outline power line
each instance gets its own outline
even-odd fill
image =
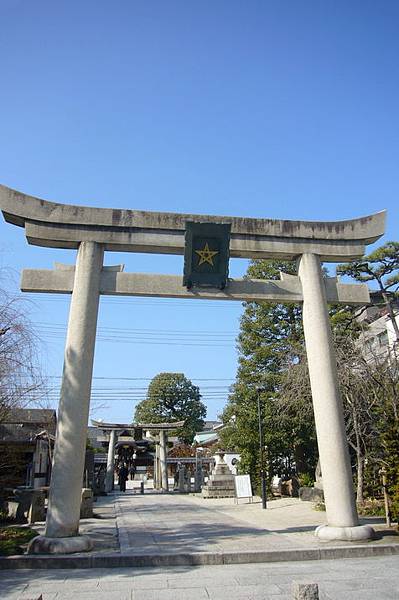
[[[187,307],[191,305],[190,299],[156,298],[152,298],[139,296],[135,297],[129,296],[116,298],[103,295],[101,295],[101,304],[114,304],[125,305],[133,304],[137,306],[158,306],[160,305],[172,308],[176,306],[183,307]],[[228,305],[232,308],[238,305],[242,304],[242,302],[234,302],[225,299],[215,300],[201,299],[203,302],[196,302],[196,309],[199,306],[206,308],[211,307],[213,308],[219,306],[225,309]],[[69,302],[70,300],[71,294],[48,294],[44,293],[26,292],[31,296],[39,298],[41,301],[60,302]]]
[[[90,400],[93,402],[120,402],[127,401],[135,404],[147,399],[145,397],[137,399],[134,399],[126,397],[117,398],[107,397],[101,397],[91,396]],[[225,396],[220,398],[219,397],[213,398],[214,397],[206,398],[201,399],[206,402],[218,402],[228,398]],[[55,402],[59,400],[59,396],[46,396],[40,398],[44,403],[44,401]],[[39,399],[36,397],[26,397],[25,400],[28,401],[36,401]]]
[[[120,328],[116,327],[100,326],[98,331],[121,333],[119,332],[156,334],[171,334],[194,335],[218,335],[231,337],[235,335],[231,331],[199,330],[191,330],[163,329],[141,328],[125,328],[127,327]],[[36,322],[38,326],[56,330],[59,329],[66,330],[66,325],[62,323],[56,323]]]
[[[152,381],[153,377],[111,377],[99,376],[95,376],[91,379],[100,380],[118,380],[139,381]],[[235,378],[199,378],[191,377],[190,380],[193,381],[235,381]],[[51,375],[46,378],[57,378],[61,379],[63,376],[57,376]]]

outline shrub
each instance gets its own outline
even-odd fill
[[[384,501],[379,499],[373,499],[369,498],[371,499],[367,499],[362,503],[357,505],[358,514],[362,516],[385,516]]]
[[[314,480],[312,476],[308,473],[304,473],[299,476],[299,482],[301,487],[313,487],[314,483]]]
[[[5,527],[0,529],[0,555],[7,556],[19,554],[23,554],[26,546],[30,540],[39,535],[38,532],[27,527]]]

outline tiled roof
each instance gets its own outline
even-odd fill
[[[45,424],[50,423],[56,420],[56,414],[55,410],[51,409],[23,409],[17,408],[10,410],[3,420],[3,423],[15,424],[26,423],[35,423]]]
[[[27,442],[34,441],[37,435],[43,431],[45,431],[54,436],[56,429],[56,414],[54,410],[48,409],[12,409],[0,424],[0,442],[8,441],[9,442]]]

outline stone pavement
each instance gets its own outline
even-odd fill
[[[315,560],[338,558],[362,558],[370,556],[380,556],[399,555],[399,534],[392,528],[388,531],[381,518],[370,518],[365,521],[374,526],[378,533],[378,539],[357,544],[346,542],[323,542],[314,536],[315,527],[325,522],[325,513],[315,511],[312,504],[293,498],[276,499],[269,502],[267,510],[262,510],[260,502],[235,504],[234,499],[203,499],[196,495],[164,494],[148,491],[143,495],[131,490],[124,494],[117,492],[107,497],[99,498],[95,506],[96,518],[81,520],[81,532],[93,538],[94,552],[69,555],[36,555],[13,557],[0,557],[0,571],[10,569],[92,569],[130,567],[166,567],[198,565],[220,565]],[[42,532],[44,523],[35,527]]]
[[[399,600],[399,544],[393,530],[387,533],[381,519],[368,519],[380,532],[380,539],[357,546],[359,558],[350,558],[354,547],[346,543],[325,544],[314,537],[313,532],[316,526],[325,522],[325,513],[313,511],[312,504],[289,498],[270,501],[267,510],[262,510],[260,503],[236,505],[232,499],[204,500],[198,496],[173,494],[165,495],[149,492],[143,495],[129,491],[124,494],[118,493],[99,499],[95,506],[96,519],[83,520],[81,530],[95,538],[96,550],[90,555],[55,557],[20,557],[24,559],[38,559],[37,568],[21,568],[10,570],[10,562],[5,562],[0,573],[0,600],[37,600],[42,593],[43,600],[200,600],[293,600],[292,587],[294,582],[318,583],[321,600]],[[379,549],[395,555],[365,557],[362,553],[365,548],[372,552],[380,544]],[[187,557],[201,558],[205,556],[210,562],[200,566],[188,566]],[[335,560],[321,560],[323,548],[326,556],[335,556]],[[152,563],[158,566],[131,566]]]
[[[355,559],[273,563],[190,567],[94,569],[85,570],[73,569],[0,571],[0,600],[21,600],[36,599],[42,594],[43,600],[239,600],[292,600],[292,582],[318,583],[320,600],[399,600],[399,556]]]
[[[153,493],[142,495],[126,492],[126,494],[115,494],[115,501],[121,553],[133,552],[140,554],[160,553],[233,552],[277,551],[282,550],[326,548],[326,542],[319,541],[314,535],[314,531],[317,526],[325,523],[325,512],[314,511],[312,503],[293,498],[285,498],[269,501],[267,510],[262,510],[260,502],[235,504],[234,499],[203,499],[199,496],[174,494],[164,495]],[[399,542],[393,531],[387,532],[382,518],[369,518],[362,521],[372,524],[379,532],[380,539],[376,543]],[[348,542],[328,542],[329,547],[341,547],[348,546]]]

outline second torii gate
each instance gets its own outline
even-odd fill
[[[24,228],[29,243],[46,247],[78,249],[76,265],[71,267],[57,265],[55,270],[24,270],[21,285],[23,291],[72,294],[65,352],[63,376],[58,414],[57,432],[45,534],[32,540],[29,552],[76,552],[90,549],[90,540],[78,535],[81,491],[99,301],[100,294],[251,301],[294,302],[303,304],[303,322],[320,460],[323,477],[327,524],[316,531],[320,539],[359,540],[374,536],[371,526],[359,525],[354,496],[352,476],[328,312],[327,303],[364,304],[369,302],[368,287],[363,284],[343,284],[336,278],[324,278],[321,267],[322,262],[341,262],[363,257],[366,245],[375,242],[384,233],[385,212],[347,221],[327,222],[311,222],[163,213],[75,206],[49,202],[0,186],[0,207],[7,222]],[[115,251],[184,254],[186,226],[188,222],[229,224],[231,228],[230,256],[245,258],[280,258],[299,261],[298,276],[282,275],[280,282],[242,279],[228,281],[228,287],[222,290],[198,288],[185,289],[182,276],[123,273],[121,267],[103,267],[104,251]]]
[[[105,485],[105,491],[110,492],[113,487],[113,483],[115,463],[115,449],[117,441],[118,432],[140,430],[147,432],[151,431],[159,435],[159,445],[156,441],[156,452],[154,464],[154,484],[164,492],[168,492],[167,457],[167,436],[168,432],[179,429],[184,426],[185,421],[181,421],[162,423],[134,423],[128,424],[112,423],[108,423],[101,421],[92,420],[92,425],[98,428],[109,432],[109,442],[107,458],[107,465]]]

